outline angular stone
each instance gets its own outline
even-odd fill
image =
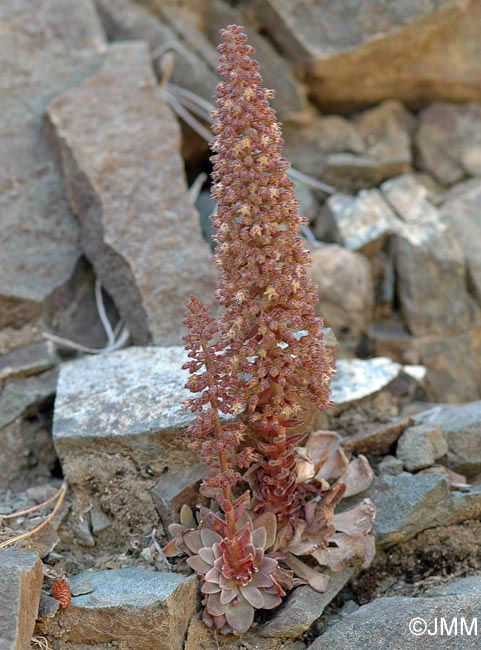
[[[183,388],[189,374],[180,368],[187,358],[182,347],[160,348],[136,347],[102,356],[85,358],[62,366],[56,399],[53,429],[54,443],[66,477],[75,492],[74,506],[80,513],[87,503],[112,516],[114,524],[106,530],[108,536],[117,535],[125,539],[125,532],[155,527],[158,517],[150,491],[161,478],[165,482],[171,477],[177,477],[198,462],[197,454],[190,450],[183,434],[185,427],[192,422],[192,414],[182,408],[182,403],[191,394]],[[173,479],[170,491],[176,490]]]
[[[263,626],[259,631],[260,636],[274,638],[297,638],[302,636],[320,617],[327,606],[337,595],[355,573],[355,568],[347,567],[342,571],[334,573],[330,572],[327,590],[323,593],[318,593],[308,586],[302,586],[296,589],[289,595],[279,611],[274,614],[270,621]]]
[[[189,577],[167,572],[156,572],[138,568],[127,568],[118,570],[90,571],[76,575],[71,579],[72,603],[49,623],[48,634],[50,638],[58,638],[75,643],[103,643],[118,642],[124,650],[181,650],[189,621],[197,608],[198,579],[194,576]]]
[[[415,107],[435,99],[461,101],[481,99],[475,62],[480,58],[480,3],[460,0],[445,0],[435,3],[406,2],[367,0],[360,5],[354,2],[347,5],[331,0],[321,3],[311,0],[293,3],[288,0],[260,0],[254,5],[261,24],[283,52],[308,71],[312,97],[323,110],[349,112],[358,107],[374,104],[385,99],[396,98]]]
[[[386,358],[380,357],[366,360],[354,359],[338,359],[336,366],[337,371],[332,381],[332,399],[336,406],[343,406],[370,396],[380,391],[397,378],[401,370],[401,365]]]
[[[171,469],[165,474],[161,475],[156,485],[152,490],[152,497],[155,505],[161,517],[164,526],[170,524],[174,520],[178,521],[177,516],[184,504],[189,504],[193,506],[197,503],[199,496],[199,483],[206,473],[206,466],[199,462],[189,467],[184,467],[177,471]]]
[[[317,286],[317,292],[319,297],[318,312],[323,318],[326,324],[334,330],[336,337],[340,340],[346,339],[357,340],[361,333],[365,332],[371,320],[374,301],[374,292],[370,266],[368,261],[364,256],[336,245],[326,245],[312,251],[312,266],[308,267],[308,273],[311,279]]]
[[[220,41],[219,30],[229,24],[238,24],[244,26],[249,42],[256,50],[255,58],[259,63],[264,86],[276,90],[272,103],[280,119],[287,120],[293,117],[306,106],[307,100],[306,92],[297,79],[286,60],[271,43],[268,39],[257,31],[250,18],[250,12],[243,11],[241,7],[232,7],[221,0],[210,0],[203,6],[203,27],[213,45],[217,46]]]
[[[36,465],[45,465],[53,467],[55,457],[52,446],[50,433],[44,421],[40,418],[31,417],[38,411],[52,403],[56,388],[57,376],[57,370],[52,370],[40,375],[12,382],[6,385],[0,392],[0,488],[6,488],[18,480],[23,480],[26,471]]]
[[[481,606],[481,598],[478,593],[468,593],[433,598],[419,597],[380,597],[350,615],[342,618],[339,623],[332,626],[311,645],[307,650],[370,650],[374,647],[390,650],[417,650],[421,647],[427,650],[437,650],[441,647],[454,650],[461,648],[468,650],[476,650],[479,646],[479,639],[473,624],[477,619],[479,624],[479,610]],[[448,629],[453,629],[449,635]]]
[[[186,300],[193,293],[209,302],[214,282],[207,244],[202,241],[198,220],[187,196],[182,161],[179,152],[179,126],[164,100],[154,78],[146,43],[115,44],[108,50],[102,70],[55,101],[48,110],[48,118],[59,148],[69,201],[81,224],[83,247],[102,283],[112,297],[135,342],[172,344],[179,342],[184,332],[182,321]],[[108,87],[108,102],[101,91]]]
[[[481,400],[461,405],[439,405],[415,415],[416,424],[431,425],[438,425],[442,427],[448,444],[447,465],[455,471],[471,476],[481,472]]]
[[[390,449],[400,436],[414,421],[410,418],[394,419],[387,423],[359,433],[342,440],[343,447],[348,451],[355,453],[371,454],[380,456],[389,453]]]
[[[462,180],[466,176],[481,176],[481,105],[477,103],[458,104],[436,103],[424,109],[420,114],[415,139],[418,166],[432,174],[441,184],[450,185]]]
[[[425,597],[431,597],[446,596],[470,594],[480,596],[481,598],[481,576],[477,575],[478,576],[471,576],[457,579],[450,583],[442,586],[431,589],[427,592],[424,593]]]
[[[94,0],[107,35],[111,41],[121,41],[142,40],[147,42],[152,53],[159,49],[165,53],[170,51],[175,57],[175,62],[170,81],[183,87],[198,95],[205,100],[212,101],[216,86],[219,81],[214,68],[208,64],[202,55],[194,51],[190,45],[164,21],[159,20],[159,18],[146,8],[130,0],[116,0],[114,4],[109,0]],[[157,54],[155,61],[160,62]]]
[[[398,288],[401,311],[406,324],[411,332],[417,336],[457,332],[468,329],[472,322],[469,297],[465,281],[466,271],[463,252],[455,234],[442,223],[437,209],[426,200],[426,188],[421,185],[411,176],[407,175],[386,181],[381,187],[384,196],[400,217],[393,241],[393,251],[398,280]],[[439,291],[439,287],[443,287],[443,291]]]
[[[16,349],[9,353],[0,357],[0,385],[10,381],[37,374],[47,370],[58,364],[60,360],[56,352],[54,345],[50,342],[40,342]]]
[[[398,441],[396,455],[403,463],[407,471],[416,471],[433,465],[436,461],[447,453],[448,449],[447,442],[442,429],[440,425],[426,424],[407,428],[402,434]]]
[[[466,262],[468,275],[468,281],[471,294],[481,307],[481,250],[479,244],[481,240],[481,221],[479,217],[481,208],[481,180],[473,179],[453,187],[445,197],[445,201],[440,210],[441,219],[455,234],[462,247]]]
[[[396,476],[400,475],[403,471],[404,466],[402,460],[390,455],[388,455],[383,458],[381,462],[378,466],[377,470],[380,476],[384,476],[388,475],[392,476]]]
[[[481,365],[481,327],[470,331],[453,335],[425,337],[415,340],[414,345],[419,361],[428,369],[426,382],[428,398],[432,401],[463,402],[476,400],[481,396],[481,383],[479,369]],[[461,375],[463,380],[459,381]]]
[[[35,555],[20,551],[0,550],[0,644],[3,650],[25,650],[30,647],[30,641],[33,634],[35,623],[37,617],[43,578],[42,564],[39,558]]]
[[[481,486],[466,493],[451,492],[446,478],[440,474],[422,474],[414,475],[404,473],[397,476],[385,476],[376,479],[366,495],[373,501],[377,509],[375,528],[377,544],[381,547],[388,547],[408,540],[423,530],[440,526],[446,526],[469,519],[478,518],[481,513]]]
[[[337,193],[328,198],[326,205],[330,217],[335,224],[342,245],[351,250],[363,253],[368,256],[374,255],[382,248],[387,236],[392,230],[392,222],[395,218],[393,211],[376,188],[372,190],[363,190],[355,197],[345,194]]]
[[[285,143],[285,155],[294,166],[304,173],[320,179],[342,190],[357,190],[379,184],[383,180],[411,169],[410,136],[412,117],[398,102],[386,102],[380,106],[361,113],[351,121],[339,116],[313,117],[306,126],[288,125],[283,129]]]
[[[0,120],[0,287],[0,327],[22,325],[38,317],[55,302],[56,295],[69,281],[80,256],[79,229],[66,200],[60,171],[43,132],[42,122],[45,109],[55,97],[93,72],[101,61],[104,42],[102,30],[91,1],[87,0],[81,5],[74,0],[45,0],[38,9],[39,15],[32,19],[32,6],[30,0],[4,0],[0,7],[0,53],[2,110]]]

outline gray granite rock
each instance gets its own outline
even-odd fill
[[[20,551],[0,550],[0,645],[3,650],[25,650],[30,647],[30,641],[33,634],[35,623],[37,617],[43,578],[41,561],[36,555]]]
[[[192,420],[192,416],[181,404],[190,394],[183,388],[189,374],[180,368],[187,358],[182,347],[161,348],[135,347],[103,356],[85,358],[62,366],[55,405],[53,431],[54,443],[66,477],[75,493],[74,506],[80,513],[88,502],[113,518],[113,525],[107,529],[107,536],[114,535],[125,538],[125,531],[156,525],[158,516],[150,491],[161,478],[164,483],[172,477],[182,477],[183,472],[198,462],[197,455],[190,449],[183,435],[185,428]],[[169,486],[169,495],[175,496],[175,485]]]
[[[330,219],[334,222],[340,241],[348,249],[364,253],[369,256],[375,255],[382,247],[387,237],[392,232],[392,222],[395,216],[392,210],[377,189],[363,190],[356,196],[338,193],[328,198],[326,206]]]
[[[117,0],[113,3],[109,0],[94,0],[107,35],[111,41],[123,41],[142,40],[147,42],[161,73],[161,58],[156,52],[166,53],[170,51],[175,57],[175,63],[170,81],[183,87],[195,93],[205,100],[211,102],[218,80],[214,67],[208,63],[202,54],[194,51],[188,42],[168,24],[166,20],[161,20],[146,7],[142,6],[131,0]]]
[[[309,646],[308,650],[368,650],[375,649],[398,650],[417,650],[421,648],[429,650],[437,650],[441,648],[448,650],[476,650],[479,646],[479,632],[476,628],[476,621],[479,626],[479,610],[481,606],[481,599],[479,595],[468,591],[461,594],[431,598],[387,597],[379,598],[364,606],[352,614],[343,618]]]
[[[465,493],[451,493],[445,477],[440,474],[425,474],[413,475],[405,473],[396,476],[385,476],[376,479],[366,495],[373,501],[377,509],[375,528],[377,545],[387,547],[406,541],[423,530],[440,526],[445,526],[469,519],[478,518],[481,513],[481,488],[477,488]]]
[[[431,589],[423,595],[426,597],[432,597],[458,595],[470,594],[479,596],[481,597],[481,575],[476,575],[463,578],[459,578],[450,583]]]
[[[407,428],[402,434],[398,441],[396,454],[398,459],[402,461],[406,470],[410,472],[419,470],[433,465],[436,461],[447,453],[448,449],[448,445],[444,434],[442,428],[439,424],[425,424]]]
[[[320,617],[327,606],[337,595],[355,573],[355,568],[347,567],[343,571],[329,574],[329,581],[327,589],[324,593],[318,593],[308,586],[302,586],[294,590],[286,599],[281,607],[274,615],[259,631],[260,636],[273,638],[297,638],[303,635]]]
[[[481,250],[479,244],[481,240],[481,220],[479,216],[481,205],[481,180],[473,179],[452,187],[447,194],[440,210],[441,219],[455,234],[462,247],[466,262],[471,293],[477,302],[478,306],[481,306]]]
[[[10,381],[37,374],[47,370],[58,364],[60,360],[56,352],[55,346],[50,342],[40,342],[15,349],[10,353],[0,356],[0,385],[5,384]]]
[[[393,252],[398,281],[398,296],[404,321],[413,335],[420,336],[455,333],[468,329],[472,324],[469,295],[466,283],[466,268],[463,251],[454,233],[441,222],[438,209],[426,199],[427,190],[409,174],[385,181],[381,187],[383,195],[399,217],[393,238]],[[438,290],[442,285],[443,291]]]
[[[344,405],[363,399],[376,393],[389,385],[400,373],[402,366],[387,358],[379,357],[367,360],[353,359],[339,359],[337,363],[337,371],[332,382],[332,399],[336,406]]]
[[[233,7],[221,0],[209,0],[203,7],[203,27],[213,45],[218,45],[220,41],[219,30],[229,24],[236,24],[243,25],[250,43],[256,50],[255,58],[258,60],[265,87],[275,89],[275,94],[272,104],[281,120],[289,120],[305,107],[307,100],[305,89],[299,82],[290,65],[268,38],[261,34],[255,27],[251,18],[251,12],[238,6]]]
[[[0,328],[10,325],[19,326],[40,316],[54,306],[58,293],[68,284],[80,256],[78,224],[71,213],[65,197],[61,173],[43,132],[42,122],[45,109],[55,97],[93,72],[101,62],[104,45],[103,33],[92,3],[88,0],[80,4],[74,0],[45,0],[36,9],[37,16],[32,17],[32,6],[30,0],[4,0],[0,7],[0,53],[2,109],[0,119],[0,156],[2,163],[0,170]]]
[[[336,245],[326,245],[312,251],[312,265],[308,269],[308,275],[317,286],[317,292],[319,297],[318,312],[323,318],[327,326],[331,327],[340,341],[348,339],[357,342],[361,333],[366,331],[368,326],[371,321],[374,302],[374,290],[369,262],[364,256]]]
[[[285,142],[285,155],[294,166],[304,173],[315,177],[334,186],[339,190],[357,190],[371,187],[390,177],[411,170],[410,134],[412,117],[398,102],[386,102],[380,106],[361,113],[352,121],[340,116],[332,115],[319,117],[315,115],[306,125],[286,125],[283,131]]]
[[[182,160],[179,153],[180,133],[178,124],[164,100],[155,80],[146,44],[139,42],[111,45],[100,71],[56,100],[48,109],[49,123],[60,152],[69,201],[81,224],[82,245],[103,284],[112,297],[135,342],[171,344],[179,342],[185,330],[182,323],[186,300],[193,293],[210,303],[215,274],[209,260],[209,249],[201,237],[197,216],[188,199]]]
[[[481,176],[481,106],[478,102],[462,104],[435,103],[420,112],[418,125],[415,138],[415,143],[418,167],[427,171],[444,185],[451,185],[462,180],[467,176]]]
[[[404,466],[402,460],[390,455],[388,455],[383,458],[381,462],[378,466],[377,470],[380,476],[387,476],[385,475],[395,476],[400,475],[403,471]]]
[[[259,0],[253,4],[259,21],[283,52],[307,71],[312,97],[323,110],[349,112],[360,106],[372,105],[387,98],[397,98],[416,107],[434,99],[460,101],[480,100],[481,96],[474,61],[480,57],[479,2],[467,4],[461,0],[444,0],[434,3],[411,0],[400,3],[395,0],[366,0],[361,4],[354,2],[346,4],[331,0],[320,3],[315,0],[304,0],[294,3],[289,0]]]
[[[448,446],[447,464],[451,469],[469,476],[479,473],[481,469],[481,400],[461,405],[438,405],[415,416],[416,423],[432,426],[439,425],[445,434]]]
[[[74,643],[117,643],[125,650],[181,650],[189,621],[197,606],[198,579],[194,576],[189,577],[167,572],[156,572],[138,568],[127,568],[112,570],[84,572],[73,577],[71,581],[72,599],[70,606],[49,623],[49,638],[57,638]]]

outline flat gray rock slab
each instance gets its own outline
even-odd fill
[[[75,0],[45,0],[35,9],[36,15],[32,17],[32,3],[28,0],[3,0],[0,4],[0,54],[2,111],[0,117],[0,258],[0,327],[23,324],[39,316],[55,299],[56,290],[63,288],[71,277],[80,254],[78,225],[70,210],[65,196],[61,172],[43,131],[43,118],[46,107],[58,95],[93,72],[100,63],[105,45],[100,23],[90,0],[80,3]]]
[[[198,579],[194,576],[186,577],[182,575],[166,572],[154,572],[139,568],[84,572],[72,578],[71,587],[73,597],[70,605],[52,622],[49,632],[54,639],[61,635],[62,640],[80,643],[106,643],[118,641],[124,650],[181,650],[188,624],[197,606]]]
[[[447,463],[450,468],[458,472],[470,475],[476,474],[481,471],[481,401],[476,401],[461,405],[449,404],[443,404],[417,414],[415,418],[417,424],[440,425],[445,434],[448,445]]]
[[[56,352],[55,346],[50,341],[45,342],[33,343],[29,345],[15,349],[7,354],[0,356],[0,386],[8,382],[40,373],[51,368],[61,362]]]
[[[385,357],[379,357],[367,360],[353,359],[339,359],[336,364],[337,371],[332,382],[332,400],[336,406],[345,405],[368,397],[388,386],[393,380],[397,378],[402,368],[401,365]]]
[[[164,99],[153,72],[147,44],[140,41],[113,45],[109,48],[100,71],[56,100],[48,109],[48,119],[60,152],[69,202],[81,225],[82,246],[102,283],[112,297],[135,342],[168,345],[179,343],[184,332],[183,317],[187,300],[192,293],[212,304],[211,294],[215,285],[209,247],[202,239],[197,213],[188,200],[183,162],[180,153],[180,126]]]
[[[387,547],[406,541],[423,530],[440,526],[447,526],[462,521],[479,517],[481,513],[481,488],[477,488],[465,493],[450,491],[447,481],[441,474],[425,474],[413,475],[405,473],[396,476],[384,476],[375,480],[366,495],[373,501],[377,509],[375,528],[377,545]]]
[[[335,573],[330,572],[327,590],[323,593],[317,592],[307,585],[298,588],[286,598],[284,603],[274,615],[271,620],[259,629],[259,636],[275,638],[299,638],[318,620],[327,606],[337,595],[355,573],[355,568],[348,567],[342,571]]]
[[[430,650],[444,649],[449,650],[477,650],[479,646],[479,613],[481,606],[480,594],[466,593],[449,596],[441,596],[434,598],[385,597],[377,599],[359,609],[331,627],[310,646],[307,650],[370,650],[374,649],[399,650],[416,650],[420,648]]]
[[[4,650],[25,650],[30,647],[30,640],[33,635],[35,623],[37,617],[43,578],[42,563],[36,555],[20,551],[0,550],[0,647]]]
[[[406,174],[389,180],[382,184],[381,190],[385,198],[399,218],[393,228],[393,256],[398,279],[398,291],[402,316],[410,332],[416,336],[457,333],[468,329],[473,325],[466,279],[466,267],[465,256],[454,231],[442,221],[439,210],[427,199],[428,190],[411,175]]]

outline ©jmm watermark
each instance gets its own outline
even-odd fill
[[[418,637],[424,635],[433,636],[478,636],[478,618],[452,617],[454,618],[437,617],[429,621],[429,622],[420,617],[415,617],[409,621],[409,630],[411,634]]]

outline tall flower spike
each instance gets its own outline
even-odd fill
[[[213,219],[217,230],[215,263],[219,268],[219,286],[217,297],[226,310],[221,324],[231,371],[239,384],[238,391],[247,407],[245,419],[255,444],[262,456],[254,481],[254,506],[257,510],[274,512],[280,522],[287,520],[301,507],[302,495],[296,483],[296,445],[302,437],[292,435],[289,430],[302,424],[304,411],[310,400],[321,410],[329,404],[329,383],[333,373],[332,360],[322,341],[322,322],[314,313],[317,296],[313,284],[308,280],[305,268],[311,261],[299,235],[300,226],[306,222],[299,214],[293,184],[285,174],[289,164],[281,155],[283,142],[274,111],[269,104],[274,92],[263,88],[258,65],[251,57],[254,52],[240,26],[231,25],[220,32],[224,40],[218,47],[220,62],[218,73],[223,81],[217,86],[217,107],[214,127],[213,196],[219,204]]]

